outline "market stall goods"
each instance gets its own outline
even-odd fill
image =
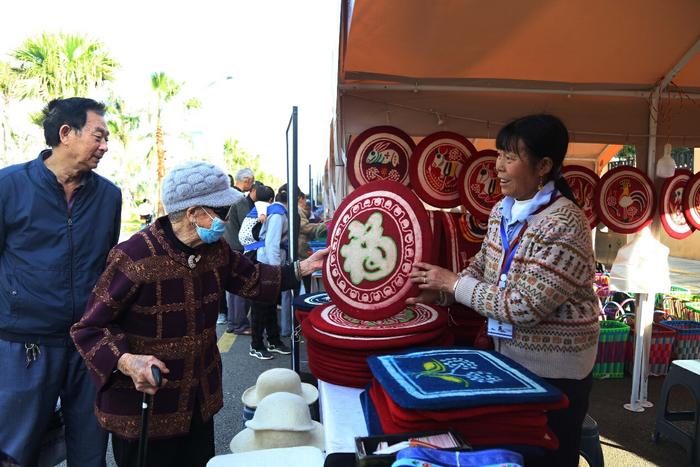
[[[472,257],[478,252],[481,247],[482,240],[477,237],[481,230],[477,221],[468,214],[464,214],[448,212],[440,212],[443,223],[443,234],[444,238],[441,256],[443,260],[442,266],[454,272],[458,272],[464,270],[468,265]],[[476,232],[471,230],[475,226]]]
[[[242,394],[241,399],[244,405],[251,408],[256,408],[259,402],[267,396],[276,392],[284,392],[296,394],[304,398],[307,404],[312,404],[318,400],[318,390],[312,385],[308,383],[302,383],[298,374],[293,370],[286,368],[272,368],[261,373],[258,377],[255,385],[248,388]]]
[[[697,229],[700,229],[700,172],[698,172],[689,179],[684,189],[683,198],[683,206],[685,217],[689,225]]]
[[[297,322],[300,323],[306,318],[311,310],[318,306],[326,304],[330,302],[330,296],[324,292],[303,294],[295,297],[292,304]]]
[[[336,211],[333,224],[328,237],[329,253],[324,265],[324,286],[333,303],[349,315],[359,319],[370,320],[390,317],[403,309],[407,298],[418,294],[419,288],[408,279],[414,263],[418,261],[431,262],[433,258],[429,218],[420,200],[406,187],[396,182],[383,181],[366,184],[355,190],[345,198]]]
[[[397,128],[390,126],[377,126],[365,130],[353,139],[347,153],[347,175],[354,189],[371,181],[394,181],[409,186],[409,159],[414,149],[415,145],[409,135]]]
[[[610,229],[617,233],[630,234],[638,232],[651,223],[655,212],[656,198],[654,187],[648,176],[638,169],[630,166],[619,166],[607,172],[600,180],[596,188],[594,196],[595,200],[595,209],[600,220]]]
[[[418,351],[414,350],[396,354],[369,358],[368,362],[374,376],[394,401],[402,407],[412,409],[446,409],[458,407],[468,407],[506,403],[540,403],[561,401],[563,393],[515,362],[496,352],[463,348],[453,349],[426,349]]]
[[[423,201],[433,206],[441,208],[451,208],[459,206],[460,202],[459,191],[459,186],[464,168],[471,157],[475,155],[477,151],[469,140],[463,136],[456,133],[444,131],[431,134],[422,139],[414,150],[409,163],[410,182],[412,187]]]
[[[503,197],[498,179],[496,168],[497,150],[481,150],[473,157],[469,158],[462,175],[461,182],[458,187],[460,199],[462,204],[472,216],[481,221],[487,220],[494,205]]]
[[[234,436],[230,444],[231,451],[235,453],[267,449],[303,446],[311,446],[323,449],[324,432],[321,424],[311,419],[309,408],[304,398],[296,394],[284,392],[276,392],[266,396],[260,401],[252,419],[245,422],[246,428]]]
[[[562,170],[562,174],[569,185],[579,206],[581,207],[589,223],[591,229],[595,228],[598,224],[598,216],[594,207],[595,203],[594,198],[595,191],[600,179],[596,173],[586,167],[575,165],[567,165]]]
[[[688,182],[693,175],[691,171],[684,169],[676,169],[674,176],[666,179],[661,189],[659,197],[659,205],[660,219],[666,233],[671,237],[675,239],[682,239],[688,237],[696,228],[687,222],[683,202],[683,197],[685,188]]]
[[[437,329],[444,328],[447,323],[447,314],[445,310],[437,306],[420,304],[407,306],[400,312],[388,318],[376,320],[360,320],[345,313],[333,303],[320,307],[316,311],[310,314],[309,318],[312,324],[316,329],[341,335],[352,336],[385,337],[433,331]]]

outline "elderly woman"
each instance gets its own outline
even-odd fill
[[[112,441],[115,459],[120,467],[136,465],[142,392],[155,394],[149,432],[149,464],[161,466],[204,466],[214,454],[213,416],[223,406],[221,357],[217,348],[216,324],[219,301],[226,291],[254,300],[274,300],[282,290],[297,287],[302,276],[320,268],[326,251],[322,251],[303,261],[281,267],[253,263],[241,254],[233,251],[222,238],[229,206],[240,196],[230,185],[227,175],[213,165],[203,162],[190,162],[173,170],[163,179],[162,199],[167,215],[112,249],[107,264],[90,297],[85,315],[70,331],[97,387],[96,412],[100,424],[113,434]],[[156,388],[150,369],[154,364],[164,375],[161,387]]]
[[[480,250],[467,269],[458,274],[426,263],[416,263],[411,277],[423,291],[419,297],[408,299],[408,303],[437,301],[445,304],[453,300],[468,306],[488,319],[489,334],[493,337],[497,351],[521,364],[563,391],[569,397],[570,407],[549,413],[549,424],[559,439],[560,448],[536,465],[577,466],[581,426],[586,413],[592,384],[591,373],[596,356],[599,327],[599,304],[592,287],[595,266],[589,225],[560,171],[568,145],[568,131],[559,119],[550,115],[534,115],[518,119],[503,127],[495,140],[499,154],[496,167],[504,199],[493,208],[488,224],[488,232]]]

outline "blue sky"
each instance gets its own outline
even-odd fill
[[[122,66],[115,87],[133,109],[146,108],[150,95],[150,73],[163,70],[172,77],[187,83],[181,94],[200,98],[204,107],[189,118],[169,123],[195,135],[200,148],[217,152],[224,138],[230,136],[239,140],[245,150],[263,156],[265,169],[283,177],[285,146],[284,134],[293,105],[299,106],[300,124],[299,145],[302,173],[306,174],[310,163],[319,174],[329,148],[329,125],[335,100],[335,83],[339,18],[339,0],[304,0],[291,2],[279,0],[233,0],[222,2],[203,0],[191,2],[152,0],[67,4],[53,1],[36,0],[29,2],[11,2],[4,6],[0,21],[0,55],[5,55],[25,39],[42,31],[82,33],[102,41]],[[168,151],[174,160],[178,158],[175,148]]]

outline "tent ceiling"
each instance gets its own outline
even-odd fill
[[[478,79],[544,81],[576,84],[599,83],[608,86],[626,86],[649,88],[664,76],[700,38],[700,3],[696,0],[676,0],[645,2],[634,0],[599,1],[585,0],[531,0],[527,1],[495,0],[488,2],[477,0],[442,0],[438,2],[427,0],[356,0],[353,5],[340,79],[347,79],[352,72],[419,79]],[[700,56],[695,56],[673,81],[680,86],[700,89]]]

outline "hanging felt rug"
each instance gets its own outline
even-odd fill
[[[359,320],[348,315],[332,304],[328,304],[313,311],[309,317],[310,321],[317,329],[341,335],[356,336],[392,336],[413,333],[426,332],[445,327],[447,323],[447,315],[446,311],[434,306],[418,304],[409,306],[392,317],[376,320]]]
[[[594,195],[596,187],[600,180],[597,174],[588,168],[576,165],[567,165],[562,170],[562,174],[571,188],[575,198],[585,214],[591,229],[595,228],[599,222],[597,214],[594,208]]]
[[[396,182],[372,182],[358,188],[345,198],[336,211],[332,228],[329,233],[328,242],[330,250],[324,265],[323,277],[325,288],[333,303],[350,316],[358,319],[373,320],[391,317],[405,308],[405,299],[418,295],[419,289],[408,278],[416,261],[432,262],[431,230],[428,216],[420,200],[406,187]]]
[[[456,133],[450,132],[438,132],[427,136],[416,146],[411,157],[409,165],[410,182],[412,187],[423,201],[433,206],[441,208],[451,208],[456,207],[460,204],[459,187],[463,171],[470,157],[476,154],[476,150],[468,139]]]
[[[700,229],[700,171],[688,180],[683,193],[683,207],[686,220],[689,225],[697,229]]]
[[[468,160],[462,175],[461,182],[458,187],[460,200],[470,214],[481,221],[487,220],[493,207],[502,197],[501,189],[496,170],[496,161],[498,154],[495,150],[482,150]]]
[[[352,140],[347,155],[347,171],[349,180],[355,188],[373,181],[394,181],[408,186],[409,180],[409,159],[415,146],[409,135],[397,128],[390,126],[378,126],[367,129]]]
[[[687,222],[683,203],[684,191],[688,182],[692,176],[692,172],[685,169],[676,169],[674,176],[667,179],[664,183],[661,189],[659,199],[660,220],[667,234],[674,239],[682,239],[687,237],[696,229]]]
[[[600,180],[596,188],[594,196],[596,201],[595,208],[599,218],[606,226],[617,233],[630,234],[638,232],[651,223],[655,210],[655,191],[651,180],[639,169],[629,166],[619,166],[607,172]]]

